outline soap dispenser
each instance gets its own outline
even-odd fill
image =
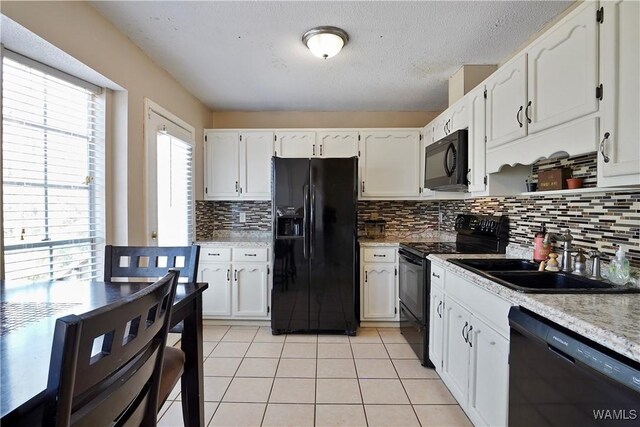
[[[545,261],[548,257],[551,250],[551,245],[544,245],[544,238],[546,234],[546,230],[545,223],[542,223],[539,231],[535,233],[534,238],[534,248],[533,257],[534,261],[538,262]]]
[[[609,275],[608,279],[612,282],[616,284],[621,285],[626,284],[630,279],[630,268],[629,261],[626,259],[624,251],[620,245],[615,256],[611,261],[609,265]]]

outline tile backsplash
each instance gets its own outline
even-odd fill
[[[221,201],[196,201],[196,240],[205,240],[210,238],[215,231],[270,231],[272,214],[270,201],[245,201],[241,202]],[[246,213],[246,222],[240,223],[240,213]]]
[[[378,218],[386,221],[385,230],[387,234],[400,234],[413,233],[418,234],[427,231],[439,230],[439,203],[431,201],[358,201],[358,235],[364,235],[364,220],[370,219],[372,214],[377,214]]]
[[[640,267],[640,190],[631,190],[627,191],[604,192],[564,195],[546,195],[494,197],[455,201],[441,201],[440,208],[444,218],[440,226],[442,231],[453,231],[455,215],[460,212],[505,215],[509,216],[510,242],[531,247],[533,236],[544,221],[548,231],[556,233],[568,228],[574,237],[573,246],[589,250],[596,249],[605,254],[606,260],[614,255],[617,246],[622,245],[633,267]]]

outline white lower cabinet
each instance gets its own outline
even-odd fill
[[[444,330],[444,312],[445,308],[444,301],[444,294],[441,289],[433,285],[433,280],[432,283],[430,298],[430,308],[431,318],[429,324],[429,358],[434,365],[437,372],[441,374],[443,362],[442,357]]]
[[[395,321],[399,320],[398,307],[398,281],[397,248],[367,248],[361,248],[361,259],[360,296],[360,316],[362,321]],[[367,262],[369,260],[375,262]]]
[[[264,317],[268,315],[268,269],[267,265],[261,264],[253,264],[235,263],[233,272],[234,278],[232,289],[232,304],[233,316],[242,317]]]
[[[209,283],[208,289],[203,294],[202,311],[204,316],[231,316],[231,280],[230,282],[231,267],[231,263],[206,263],[200,263],[198,275],[198,281]]]
[[[430,357],[443,381],[475,426],[506,426],[508,405],[508,364],[509,348],[507,315],[510,304],[496,295],[482,289],[471,282],[447,270],[443,290],[432,285],[431,294],[430,343]]]
[[[470,323],[472,327],[469,337],[470,353],[468,402],[467,403],[470,417],[476,425],[496,426],[507,425],[508,381],[509,341],[495,331],[480,319],[471,316]]]
[[[201,249],[201,259],[198,271],[198,280],[209,284],[208,288],[203,294],[203,317],[213,319],[235,319],[268,320],[270,316],[270,302],[269,298],[271,286],[270,268],[267,255],[268,251],[264,248],[242,248],[217,248],[213,250]],[[248,254],[264,262],[247,261]],[[219,260],[221,256],[225,261]]]

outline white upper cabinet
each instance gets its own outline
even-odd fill
[[[556,26],[535,42],[527,49],[528,79],[528,102],[525,111],[525,119],[528,123],[528,133],[532,134],[592,113],[598,110],[598,100],[594,94],[598,83],[598,24],[596,20],[597,2],[587,2],[560,25]]]
[[[598,158],[598,186],[640,185],[640,93],[640,3],[635,0],[602,2],[604,14],[602,26],[600,51],[603,89],[601,134]]]
[[[241,151],[240,155],[241,163],[240,187],[242,191],[241,196],[246,199],[257,200],[269,200],[271,196],[271,158],[273,154],[273,149],[274,133],[269,131],[249,131],[241,133]]]
[[[273,151],[273,132],[265,131],[206,131],[205,138],[205,200],[269,200],[271,195],[270,188],[270,161]]]
[[[348,131],[321,131],[317,132],[317,139],[318,149],[316,152],[317,157],[326,158],[345,158],[358,156],[358,141],[359,133],[356,131]]]
[[[521,53],[518,57],[499,69],[486,81],[487,97],[487,130],[487,147],[492,148],[502,145],[527,135],[527,125],[524,111],[527,98],[527,81],[526,77],[527,69],[526,55]]]
[[[361,171],[360,194],[361,198],[417,198],[419,194],[420,160],[420,132],[416,130],[395,130],[367,131],[361,132],[361,162],[360,167]]]
[[[316,133],[313,131],[276,131],[276,143],[275,154],[277,157],[290,158],[307,158],[316,157],[317,153],[316,148]]]
[[[468,166],[469,192],[485,191],[486,186],[485,182],[486,170],[485,162],[486,154],[485,137],[486,139],[485,105],[485,85],[480,85],[465,96],[467,102],[468,130]]]
[[[433,121],[434,135],[434,141],[438,141],[447,135],[457,130],[468,128],[468,115],[466,97],[463,97],[451,106]]]
[[[211,200],[220,199],[234,199],[238,198],[240,194],[239,169],[240,165],[239,156],[239,132],[233,131],[208,131],[205,135],[205,199]]]

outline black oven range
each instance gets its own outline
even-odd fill
[[[456,242],[404,242],[400,244],[399,253],[399,288],[400,310],[400,325],[401,331],[419,358],[423,366],[434,367],[429,358],[429,334],[431,275],[430,261],[426,258],[430,254],[491,254],[504,253],[508,240],[508,217],[481,215],[461,214],[456,217],[455,225],[456,237]]]

